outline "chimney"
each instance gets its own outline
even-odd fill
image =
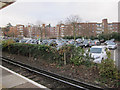
[[[104,34],[108,34],[108,23],[107,19],[103,19],[102,22],[102,27],[104,31]]]

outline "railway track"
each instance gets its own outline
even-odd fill
[[[12,65],[11,67],[13,68],[13,66],[16,70],[15,71],[20,74],[24,75],[24,76],[29,78],[37,82],[40,82],[40,77],[39,79],[38,75],[43,76],[47,78],[49,78],[53,80],[61,83],[64,84],[64,89],[65,87],[69,88],[72,88],[86,90],[103,90],[103,88],[96,86],[92,85],[82,82],[75,80],[65,77],[62,76],[57,74],[53,73],[43,70],[30,66],[20,62],[17,62],[7,58],[1,57],[1,59],[3,62],[8,63]],[[50,83],[54,83],[56,82],[52,82]],[[19,69],[16,68],[20,67],[19,68]]]

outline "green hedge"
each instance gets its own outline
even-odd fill
[[[101,34],[97,37],[92,36],[89,38],[93,39],[97,39],[101,40],[102,39],[106,40],[115,39],[116,41],[120,41],[120,33],[112,32],[114,33],[106,34]]]
[[[91,40],[97,39],[102,40],[100,39],[109,40],[114,38],[116,41],[120,41],[120,33],[114,32],[113,33],[107,34],[101,34],[97,36],[83,37],[86,39],[93,39]],[[74,36],[66,36],[64,37],[62,38],[64,39],[74,39]],[[76,36],[76,40],[78,38],[83,38],[80,36]]]
[[[6,43],[2,44],[2,51],[6,51],[12,54],[16,54],[25,56],[29,57],[40,58],[47,60],[52,60],[53,61],[59,57],[57,53],[56,49],[52,48],[48,46],[43,45],[45,46],[42,45],[28,44],[14,43],[7,45],[4,44]]]
[[[14,41],[9,40],[8,41],[4,41],[2,44],[2,50],[8,52],[12,54],[15,54],[25,56],[34,58],[38,59],[39,58],[45,60],[47,60],[51,62],[58,62],[60,64],[64,64],[64,60],[66,56],[66,61],[67,65],[69,63],[71,63],[71,58],[73,58],[75,52],[79,52],[79,50],[84,50],[80,48],[81,49],[76,48],[75,46],[71,45],[64,46],[62,47],[58,50],[57,49],[50,46],[42,45],[34,44],[30,44],[16,43],[12,42]]]
[[[67,63],[70,63],[71,54],[73,54],[75,46],[70,45],[66,46],[64,46],[58,50],[57,49],[50,46],[44,45],[34,44],[30,44],[16,43],[11,40],[6,40],[8,41],[3,41],[2,44],[2,51],[4,51],[8,52],[12,54],[15,54],[25,56],[34,58],[38,59],[38,58],[52,62],[59,62],[57,63],[63,64],[64,60],[63,59],[64,55],[64,51],[66,53]]]
[[[74,36],[66,36],[64,37],[62,38],[64,39],[74,39]],[[81,38],[83,37],[81,36],[76,36],[76,39]]]

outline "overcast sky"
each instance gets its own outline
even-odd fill
[[[107,18],[108,20],[108,22],[117,22],[118,20],[118,1],[120,0],[17,0],[15,3],[1,10],[0,11],[0,26],[4,26],[8,23],[10,22],[12,25],[21,24],[27,25],[29,23],[36,24],[37,21],[40,21],[46,24],[52,24],[53,26],[57,24],[58,22],[62,20],[63,21],[68,17],[71,15],[78,15],[82,20],[82,22],[102,22],[102,19]]]

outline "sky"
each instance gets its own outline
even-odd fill
[[[6,26],[6,24],[11,23],[13,26],[17,24],[22,24],[26,25],[31,24],[37,24],[38,21],[42,23],[49,24],[50,24],[53,26],[55,26],[58,22],[62,21],[64,22],[66,18],[72,15],[78,15],[81,19],[82,21],[80,22],[102,22],[102,19],[108,19],[108,22],[117,22],[118,20],[118,1],[120,1],[120,0],[16,0],[16,2],[7,7],[0,10],[0,26]]]

